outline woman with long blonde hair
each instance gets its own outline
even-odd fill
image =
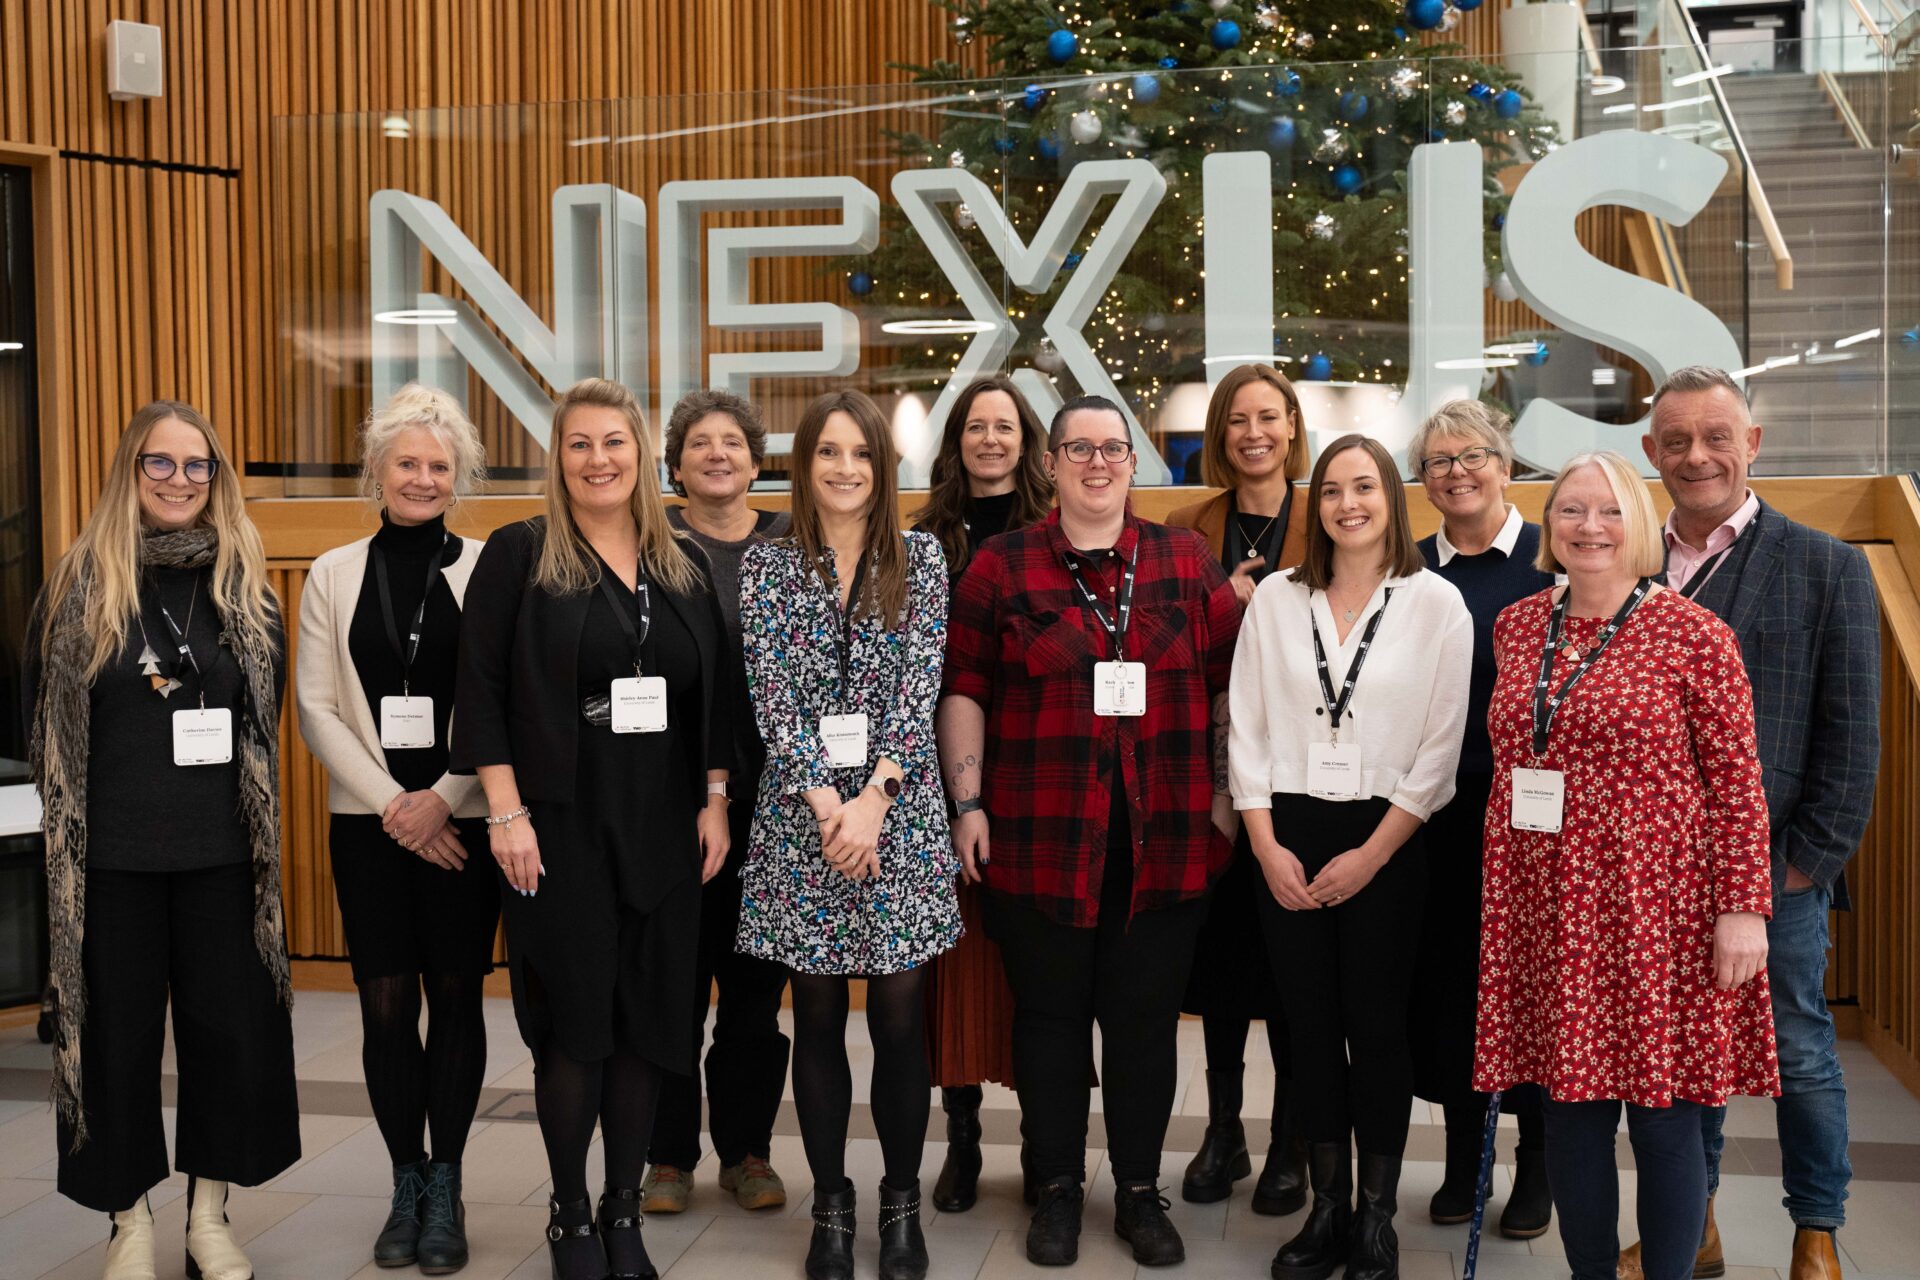
[[[727,783],[733,755],[726,634],[703,553],[668,523],[650,428],[634,395],[618,382],[590,378],[563,392],[554,412],[545,489],[546,515],[498,529],[483,548],[465,594],[450,770],[478,774],[486,799],[488,848],[502,875],[513,1004],[522,1037],[534,1055],[536,1104],[553,1183],[548,1234],[556,1280],[652,1276],[640,1229],[639,1197],[662,1072],[692,1071],[696,963],[702,884],[720,871],[729,846]],[[586,1156],[597,1121],[604,1140],[606,1185],[596,1212],[587,1199]]]
[[[288,972],[281,915],[277,724],[285,673],[285,641],[260,542],[217,432],[189,405],[156,400],[134,414],[109,465],[102,494],[82,532],[56,566],[29,623],[27,664],[31,766],[45,809],[52,984],[59,1008],[53,1082],[59,1133],[59,1189],[77,1202],[113,1215],[106,1276],[153,1275],[155,1241],[147,1191],[169,1175],[160,1097],[166,1011],[172,1005],[178,1081],[175,1166],[189,1175],[187,1245],[190,1271],[209,1280],[249,1280],[251,1265],[235,1243],[224,1213],[229,1184],[256,1185],[281,1173],[300,1156]]]

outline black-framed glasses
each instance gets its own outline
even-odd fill
[[[1456,455],[1439,455],[1426,457],[1421,460],[1422,471],[1427,477],[1438,478],[1447,474],[1456,462],[1466,471],[1482,470],[1495,455],[1495,451],[1486,447],[1476,446]]]
[[[218,471],[218,461],[212,458],[195,458],[179,465],[170,457],[161,454],[143,453],[137,455],[140,468],[149,479],[156,481],[164,481],[172,477],[178,469],[183,469],[186,477],[192,484],[207,485]]]
[[[1121,440],[1108,440],[1096,446],[1093,442],[1082,439],[1067,442],[1059,446],[1057,451],[1076,464],[1085,464],[1091,461],[1096,451],[1109,464],[1117,465],[1125,462],[1132,455],[1133,447],[1130,442]]]

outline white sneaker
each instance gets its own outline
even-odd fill
[[[147,1198],[143,1195],[132,1208],[111,1215],[112,1233],[108,1244],[102,1280],[155,1280],[153,1220]]]
[[[186,1273],[190,1280],[253,1280],[251,1263],[235,1242],[224,1210],[229,1188],[226,1182],[189,1178],[189,1204],[186,1239]]]

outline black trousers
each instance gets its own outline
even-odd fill
[[[1350,1132],[1361,1153],[1401,1156],[1407,1139],[1413,1082],[1407,1031],[1408,994],[1419,941],[1427,874],[1423,832],[1417,831],[1360,892],[1338,905],[1310,911],[1287,911],[1266,891],[1261,898],[1262,920],[1289,1027],[1292,1082],[1289,1103],[1289,1132],[1309,1142],[1346,1142]],[[1273,823],[1278,842],[1298,857],[1309,880],[1334,857],[1365,842],[1388,810],[1386,799],[1334,801],[1277,793],[1273,798]]]
[[[1098,1020],[1102,1037],[1101,1080],[1109,1157],[1117,1184],[1157,1182],[1164,1138],[1174,1100],[1179,1012],[1207,904],[1204,897],[1128,918],[1132,871],[1127,822],[1114,822],[1096,928],[1062,926],[1039,911],[992,893],[985,895],[988,932],[999,943],[1015,1008],[1011,1043],[1024,1136],[1036,1173],[1042,1180],[1070,1175],[1084,1183],[1093,1023]]]
[[[752,816],[751,799],[729,806],[733,851],[727,869],[702,888],[702,920],[696,968],[696,1000],[693,1042],[697,1056],[704,1037],[710,990],[718,982],[713,1042],[705,1057],[709,1128],[716,1155],[724,1166],[738,1164],[748,1155],[769,1157],[771,1136],[786,1077],[790,1045],[777,1020],[788,975],[785,966],[737,952],[734,943],[742,894],[737,863],[743,859]],[[649,1161],[691,1170],[699,1161],[700,1081],[697,1067],[694,1074],[665,1073],[649,1151]],[[757,778],[747,777],[736,792],[749,798],[757,793]]]
[[[69,1126],[59,1125],[58,1190],[88,1208],[108,1212],[127,1209],[169,1173],[162,1113],[162,1060],[168,1004],[171,999],[178,1082],[175,1168],[203,1178],[252,1186],[278,1175],[299,1159],[300,1143],[290,1010],[281,1004],[253,943],[254,893],[252,866],[237,864],[204,870],[148,873],[96,870],[87,873],[83,959],[88,1001],[82,1035],[82,1092],[90,1140],[74,1153]]]

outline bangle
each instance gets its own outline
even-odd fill
[[[485,817],[483,821],[487,827],[510,827],[511,823],[516,819],[529,816],[530,811],[527,805],[523,805],[503,815]]]

